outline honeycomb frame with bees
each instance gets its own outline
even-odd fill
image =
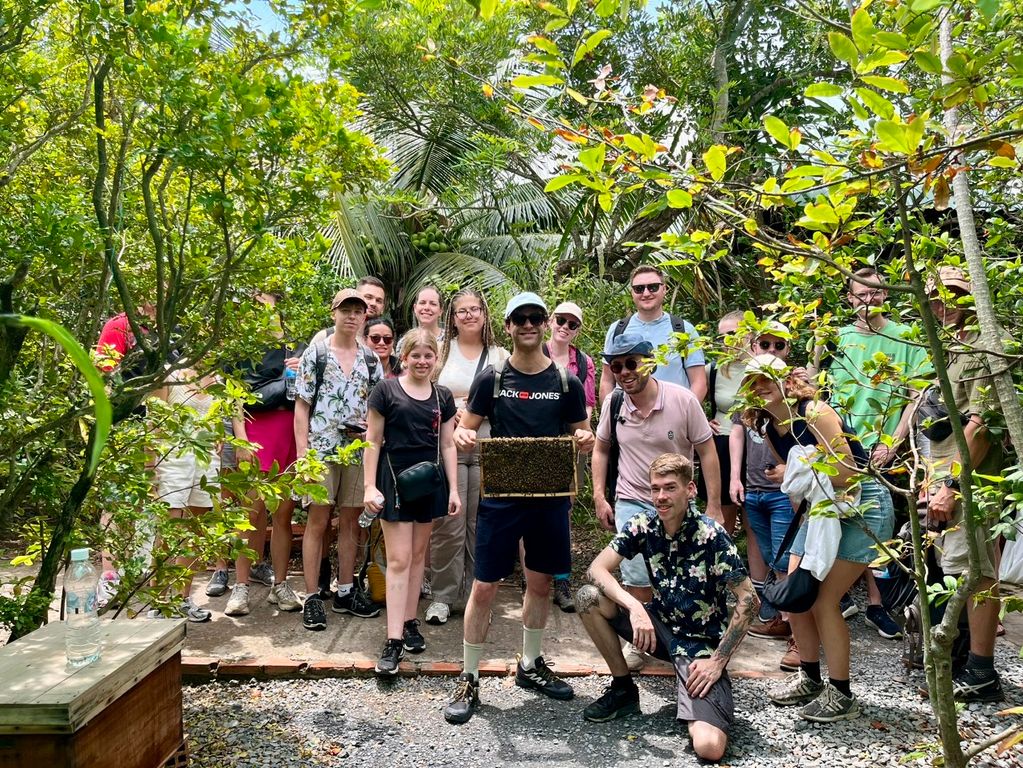
[[[520,497],[566,497],[575,495],[578,491],[577,460],[578,451],[575,439],[571,437],[544,438],[485,438],[478,441],[480,449],[481,489],[483,498]]]

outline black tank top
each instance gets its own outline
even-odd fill
[[[814,432],[809,428],[805,415],[809,400],[801,400],[797,406],[797,416],[790,421],[788,433],[783,435],[779,433],[771,419],[767,421],[765,429],[766,436],[774,449],[784,462],[787,459],[790,449],[796,445],[809,446],[818,446],[820,442]],[[864,448],[843,418],[841,427],[849,445],[856,464],[859,468],[864,469],[868,466],[868,458]]]

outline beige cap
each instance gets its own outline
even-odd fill
[[[577,319],[581,324],[583,321],[582,310],[578,305],[572,302],[561,302],[554,310],[553,315],[569,315]]]
[[[771,354],[759,354],[754,357],[747,363],[743,378],[761,375],[774,379],[780,378],[789,369],[785,362],[776,356]]]
[[[351,288],[346,288],[337,292],[331,304],[331,311],[335,310],[343,304],[350,301],[358,301],[363,307],[368,309],[368,305],[364,298],[358,294],[356,290]]]
[[[765,328],[760,334],[760,336],[769,335],[775,335],[786,340],[792,336],[788,328],[782,322],[775,320],[770,320],[767,324]]]
[[[926,285],[926,291],[929,296],[937,292],[938,282],[947,289],[958,289],[968,294],[972,292],[972,286],[966,273],[962,270],[956,267],[948,266],[943,266],[938,269],[937,283],[933,277],[928,279]]]

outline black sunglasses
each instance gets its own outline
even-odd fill
[[[783,351],[787,346],[787,341],[780,341],[772,342],[765,340],[761,340],[757,343],[761,351],[770,351],[773,346],[774,351]]]
[[[528,314],[512,313],[509,319],[513,325],[519,326],[523,326],[528,322],[534,327],[542,325],[547,322],[547,317],[545,313],[541,312],[533,312]]]
[[[643,363],[635,358],[629,358],[623,361],[617,360],[610,363],[609,367],[613,374],[620,374],[624,370],[635,371]]]
[[[390,335],[384,335],[372,334],[368,337],[373,344],[378,344],[382,342],[388,344],[392,342],[394,337]]]
[[[563,326],[567,324],[569,330],[574,331],[580,328],[581,324],[580,322],[561,316],[556,316],[555,319],[558,326]]]
[[[664,285],[661,281],[656,283],[644,284],[635,284],[631,286],[632,292],[640,295],[644,293],[644,292],[655,293]]]

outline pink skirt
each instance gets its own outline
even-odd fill
[[[256,453],[261,470],[268,473],[276,460],[280,472],[286,471],[297,459],[293,421],[295,416],[291,410],[274,410],[249,413],[246,428],[249,441],[261,446]]]

